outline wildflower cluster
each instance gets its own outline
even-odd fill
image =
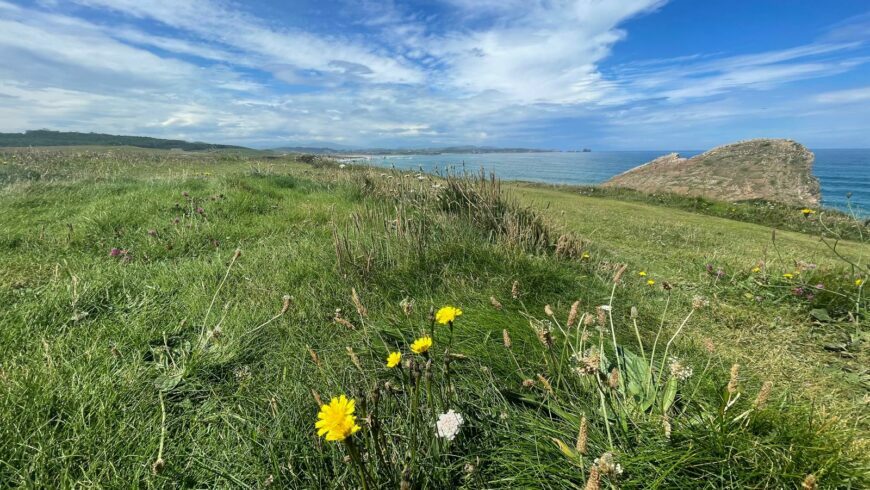
[[[413,355],[403,364],[402,350],[389,351],[384,358],[386,380],[377,380],[370,395],[364,397],[362,414],[357,415],[357,400],[343,395],[332,398],[328,404],[321,404],[315,425],[317,435],[327,441],[342,442],[347,449],[349,461],[355,466],[361,488],[379,488],[388,482],[392,482],[389,486],[407,487],[423,469],[417,467],[417,459],[420,450],[433,455],[433,447],[457,440],[466,421],[464,415],[450,406],[455,403],[450,373],[451,354],[449,341],[443,356],[434,352],[434,340],[435,325],[452,325],[462,314],[462,310],[452,306],[446,306],[430,314],[430,331],[412,340],[408,348]],[[391,416],[395,416],[396,427],[390,429],[391,434],[400,429],[398,425],[404,425],[409,432],[401,440],[408,445],[408,449],[388,458],[384,455],[394,447],[385,442],[384,424]],[[369,312],[354,288],[352,298],[362,325]],[[353,365],[365,376],[369,373],[354,350],[348,346],[347,351]],[[407,317],[411,315],[411,301],[406,299],[400,306]],[[317,354],[309,348],[313,360],[320,365]],[[406,454],[410,454],[410,462],[400,463]],[[393,395],[387,398],[381,396],[381,392]],[[378,467],[372,467],[376,461],[380,463]],[[365,421],[365,431],[360,421]],[[400,466],[394,468],[390,461]],[[315,391],[315,399],[321,399]]]

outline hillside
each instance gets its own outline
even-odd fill
[[[192,151],[222,149],[248,149],[240,146],[225,145],[137,136],[127,136],[96,133],[64,132],[45,130],[30,130],[23,133],[0,133],[0,147],[60,146],[129,146],[154,149],[179,149],[187,151]]]
[[[836,252],[861,265],[855,270],[810,234],[777,233],[777,252],[766,249],[770,228],[649,205],[593,198],[470,175],[438,177],[322,161],[310,166],[295,158],[243,152],[178,152],[132,149],[24,149],[0,153],[0,308],[0,486],[20,488],[547,488],[815,488],[867,488],[866,342],[861,342],[866,312],[867,244],[841,242]]]
[[[820,185],[811,172],[814,159],[813,153],[800,144],[790,140],[774,139],[756,139],[722,146],[690,158],[684,158],[675,153],[668,154],[616,176],[604,183],[603,187],[622,187],[650,193],[667,192],[734,202],[746,200],[765,200],[800,206],[817,206],[820,199]]]

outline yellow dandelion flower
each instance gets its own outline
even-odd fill
[[[784,273],[783,276],[783,278],[788,279],[793,279],[794,275],[791,273]]]
[[[401,352],[391,352],[387,358],[386,367],[391,368],[396,367],[400,363],[401,359]]]
[[[341,441],[360,430],[360,426],[356,424],[356,417],[354,416],[355,406],[355,400],[351,399],[347,399],[344,394],[339,397],[334,397],[328,405],[322,405],[318,414],[318,420],[315,424],[318,436],[324,437],[328,441]]]
[[[804,216],[808,216],[812,214],[815,214],[815,211],[811,209],[807,208],[805,208],[801,210],[801,212]]]
[[[590,254],[588,252],[584,252],[581,257],[584,260],[588,260],[590,258]]]
[[[647,275],[648,274],[644,271],[640,271],[639,273],[638,271],[638,275],[641,277],[646,277]]]
[[[655,285],[656,281],[652,279],[648,279],[650,280],[647,280],[647,285],[651,286]]]
[[[446,324],[455,321],[456,318],[462,315],[462,310],[458,308],[451,306],[444,306],[438,310],[435,317],[439,324]]]
[[[863,279],[859,278],[857,279],[855,279],[854,283],[856,287],[860,287],[863,283],[864,282]]]
[[[751,271],[754,273],[759,273],[761,272],[761,268],[756,266]]]
[[[418,354],[422,354],[426,352],[430,349],[433,344],[433,339],[429,336],[425,336],[415,340],[411,345],[411,349],[414,353]]]

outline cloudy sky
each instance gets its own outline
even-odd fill
[[[248,0],[0,0],[0,132],[42,128],[156,136],[255,146],[320,145],[422,147],[462,144],[570,149],[699,149],[750,137],[790,137],[813,147],[870,147],[870,3],[866,0],[669,0],[433,0],[422,2],[327,0],[310,1]]]

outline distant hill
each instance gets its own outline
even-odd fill
[[[295,147],[282,147],[270,149],[274,152],[292,153],[315,154],[337,154],[346,152],[348,150],[339,150],[334,148],[324,147],[293,146]]]
[[[734,202],[758,199],[803,206],[818,205],[820,198],[820,188],[818,180],[811,174],[815,155],[802,145],[794,141],[781,139],[756,139],[722,146],[691,158],[683,158],[675,153],[666,155],[616,176],[604,183],[604,187],[623,187],[645,192],[669,192]]]
[[[427,155],[450,154],[508,153],[526,153],[551,152],[552,150],[533,149],[525,148],[506,148],[471,146],[451,146],[453,147],[430,148],[416,148],[402,149],[378,148],[356,149],[337,149],[325,147],[283,147],[274,149],[272,151],[294,153],[327,154],[385,155]]]
[[[65,132],[46,130],[30,130],[23,133],[0,133],[0,147],[56,146],[81,146],[85,145],[102,146],[128,146],[158,149],[178,149],[189,151],[220,149],[248,149],[240,146],[225,145],[137,136],[125,136],[95,133]]]

